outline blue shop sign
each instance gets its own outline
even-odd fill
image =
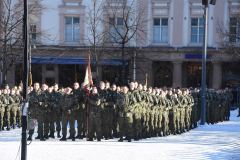
[[[185,59],[202,59],[202,54],[185,54]],[[211,55],[207,55],[207,59],[211,59],[212,56]]]

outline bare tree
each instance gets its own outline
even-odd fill
[[[109,42],[113,44],[113,46],[115,46],[120,47],[121,51],[122,66],[121,73],[121,83],[126,83],[127,76],[126,73],[126,47],[137,47],[137,41],[142,38],[145,34],[146,33],[146,29],[143,25],[147,23],[146,14],[146,8],[141,4],[139,0],[106,0],[105,9],[106,13],[104,21],[108,24],[108,26]]]
[[[5,84],[7,79],[7,73],[11,67],[15,64],[17,60],[21,59],[22,55],[17,52],[16,53],[16,48],[20,49],[23,45],[23,27],[22,29],[23,23],[23,1],[17,0],[1,0],[1,4],[0,23],[1,32],[0,37],[0,48],[1,46],[0,54],[0,58],[1,66],[0,64],[1,80],[1,84]],[[42,8],[40,4],[41,0],[40,1],[34,0],[32,0],[30,4],[29,5],[29,16],[39,14]]]
[[[91,6],[89,6],[88,19],[88,28],[90,29],[90,33],[87,36],[87,38],[91,46],[91,52],[93,55],[95,60],[96,74],[96,78],[97,84],[99,81],[99,61],[104,49],[106,40],[106,32],[101,28],[102,24],[103,9],[104,1],[105,0],[91,0]]]
[[[221,23],[219,23],[217,29],[220,36],[221,41],[221,45],[224,49],[225,52],[232,55],[232,56],[236,58],[240,58],[240,14],[233,17],[231,17],[229,21],[229,28],[224,28],[224,25]]]

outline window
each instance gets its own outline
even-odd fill
[[[153,21],[153,43],[167,43],[168,41],[168,19],[166,18],[154,18]]]
[[[237,41],[239,44],[240,40],[240,18],[235,17],[231,17],[230,20],[230,34],[229,38],[230,42],[236,43]]]
[[[201,43],[203,42],[204,30],[204,19],[202,18],[192,18],[191,21],[191,43]]]
[[[79,2],[65,2],[65,5],[68,6],[79,6]]]
[[[80,40],[80,18],[78,17],[65,17],[65,41],[68,42],[79,42]]]
[[[109,31],[110,35],[110,41],[113,42],[119,42],[121,41],[123,36],[124,36],[124,19],[119,17],[117,18],[109,18],[109,27],[110,33]]]
[[[35,24],[31,24],[30,27],[30,33],[31,37],[30,35],[31,39],[31,42],[34,43],[36,42],[37,38],[37,32],[36,25]]]

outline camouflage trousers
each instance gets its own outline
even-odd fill
[[[5,108],[4,107],[0,107],[0,129],[1,131],[4,124],[4,118]]]
[[[48,137],[49,135],[50,130],[50,126],[51,116],[47,116],[51,114],[50,113],[52,112],[48,111],[46,113],[45,111],[44,121],[43,119],[44,127],[44,137]]]
[[[164,136],[169,134],[169,111],[168,110],[164,110],[163,113],[163,125],[164,123],[163,128],[163,134]]]
[[[11,128],[10,127],[11,120],[10,122],[11,118],[11,107],[8,105],[9,106],[5,107],[5,116],[6,124],[7,128]]]
[[[95,132],[96,134],[96,136],[99,141],[102,137],[101,127],[102,123],[101,118],[101,114],[94,112],[90,112],[89,116],[88,131],[88,137],[89,139],[93,139],[94,137]]]
[[[110,138],[112,137],[113,121],[113,110],[112,106],[106,106],[102,112],[102,131],[103,135],[105,138],[106,139]]]
[[[86,129],[87,129],[86,127],[87,123],[86,125],[87,121],[87,116],[86,116],[87,114],[85,109],[79,109],[75,111],[75,114],[78,126],[77,127],[77,135],[79,136],[83,135],[84,137],[86,134]]]
[[[150,136],[154,136],[153,135],[155,128],[155,124],[154,126],[155,122],[155,114],[152,110],[150,113],[149,126],[149,132]]]
[[[119,116],[118,122],[119,120],[119,132],[120,138],[123,138],[123,136],[126,136],[127,139],[131,139],[133,136],[133,116],[131,112],[127,112],[129,113],[119,113],[119,114],[118,118]]]
[[[63,137],[66,137],[67,135],[67,126],[69,122],[70,130],[70,137],[75,137],[75,132],[76,134],[75,127],[75,122],[74,113],[73,111],[69,112],[67,111],[63,111],[62,116],[62,133]]]
[[[61,130],[61,117],[62,115],[59,110],[52,110],[50,113],[50,135],[54,135],[55,131],[55,130],[59,133]],[[55,125],[56,122],[56,127]]]
[[[178,117],[179,117],[178,114],[179,113],[177,108],[173,109],[173,114],[172,112],[173,116],[173,120],[172,118],[173,127],[172,130],[174,134],[175,134],[179,132],[180,125]]]
[[[163,128],[163,124],[162,126],[163,122],[163,110],[161,109],[159,109],[159,112],[157,122],[158,128],[157,126],[157,131],[160,137],[161,135],[162,137]]]
[[[187,130],[190,130],[191,126],[191,115],[192,109],[189,105],[187,108],[186,106],[185,113],[185,126]]]
[[[20,128],[21,124],[21,114],[22,116],[21,112],[21,108],[18,106],[13,106],[11,109],[11,114],[12,124],[14,128],[17,124],[18,121],[18,125]]]
[[[181,132],[185,131],[185,107],[181,108],[180,109],[180,128]]]
[[[192,106],[191,120],[191,126],[192,128],[196,128],[197,127],[198,117],[198,109],[196,104],[194,104],[193,108]]]
[[[46,128],[46,124],[44,125],[44,123],[46,115],[44,112],[40,112],[42,113],[39,113],[37,117],[38,127],[38,132],[37,130],[38,135],[40,138],[40,139],[44,137],[44,126]]]
[[[134,139],[138,139],[141,138],[142,134],[141,118],[141,114],[139,112],[135,112],[133,115],[133,123],[134,135]]]

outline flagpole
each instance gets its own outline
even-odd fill
[[[146,72],[145,77],[145,84],[147,87],[148,81],[148,74]]]
[[[91,70],[91,63],[90,54],[90,50],[89,52],[88,59],[88,63],[86,69],[85,77],[84,80],[83,85],[85,88],[87,93],[86,106],[87,122],[86,120],[87,125],[86,123],[87,139],[88,137],[88,135],[89,131],[88,133],[89,125],[88,127],[89,123],[89,107],[88,98],[89,96],[90,88],[93,84]]]

